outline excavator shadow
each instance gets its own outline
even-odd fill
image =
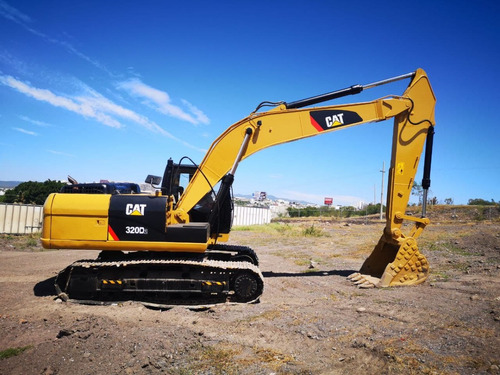
[[[337,276],[346,277],[358,271],[356,270],[332,270],[328,271],[313,271],[299,272],[293,273],[295,272],[279,272],[267,271],[262,273],[265,278],[280,277],[296,277],[329,276]]]
[[[55,281],[56,277],[55,276],[48,279],[39,282],[35,285],[33,289],[34,295],[38,297],[57,296],[57,293],[55,289]]]

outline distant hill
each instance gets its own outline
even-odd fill
[[[21,181],[0,181],[0,188],[13,188],[23,182]]]

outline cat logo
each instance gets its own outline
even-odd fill
[[[316,111],[310,111],[310,117],[311,125],[319,132],[331,130],[353,124],[362,122],[363,120],[356,112],[345,110],[318,110]]]
[[[126,215],[139,216],[144,216],[145,208],[148,205],[144,204],[134,204],[130,203],[126,205],[126,207],[125,211]]]
[[[345,115],[342,113],[338,113],[337,115],[329,116],[325,117],[325,121],[328,128],[335,126],[343,125],[344,123],[343,116]]]

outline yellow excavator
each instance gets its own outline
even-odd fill
[[[232,222],[232,204],[231,189],[239,163],[254,153],[265,148],[362,124],[394,118],[392,153],[388,182],[386,226],[378,243],[359,271],[348,277],[361,287],[383,287],[420,284],[428,277],[429,266],[425,256],[420,253],[416,240],[429,222],[426,213],[427,192],[430,185],[431,157],[435,122],[434,117],[435,97],[426,74],[421,68],[411,73],[365,85],[359,85],[292,102],[263,102],[247,117],[232,125],[213,142],[200,165],[185,157],[176,163],[169,159],[163,177],[149,175],[146,180],[155,188],[155,193],[143,194],[135,188],[124,191],[108,187],[97,190],[95,184],[75,184],[49,196],[44,206],[42,246],[49,249],[92,249],[101,251],[97,259],[77,261],[59,273],[55,281],[56,290],[61,298],[90,303],[105,303],[133,300],[156,306],[166,306],[182,304],[193,305],[226,302],[252,302],[258,300],[263,291],[264,283],[256,254],[250,247],[222,244],[228,240]],[[358,94],[367,89],[405,79],[411,81],[403,94],[386,96],[373,101],[348,104],[317,106],[313,105],[349,95]],[[422,218],[404,214],[425,143],[426,147],[422,185],[424,190]],[[408,233],[403,233],[403,222],[414,223]]]

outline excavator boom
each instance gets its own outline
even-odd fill
[[[283,103],[269,111],[261,113],[254,112],[246,118],[232,125],[213,142],[177,207],[177,214],[182,216],[182,212],[188,212],[222,177],[228,173],[237,157],[245,133],[250,129],[251,139],[244,151],[241,160],[265,148],[365,123],[385,120],[403,114],[403,119],[411,108],[411,118],[424,118],[430,121],[419,128],[426,132],[430,124],[434,125],[434,96],[424,71],[420,69],[413,73],[365,86],[357,85],[350,88],[287,104]],[[382,98],[371,102],[328,106],[317,108],[297,109],[311,104],[361,92],[364,87],[369,88],[398,79],[414,77],[412,82],[403,95]],[[412,147],[407,153],[420,156],[421,151]],[[401,145],[396,152],[402,152]]]

